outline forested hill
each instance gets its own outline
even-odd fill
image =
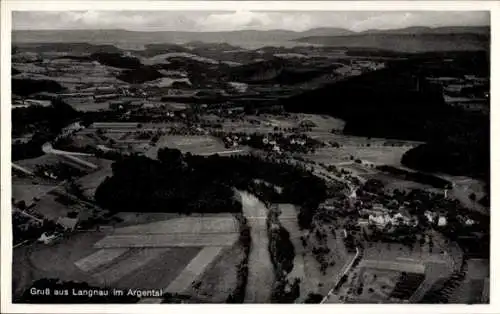
[[[427,129],[429,118],[439,118],[445,114],[446,108],[440,90],[425,83],[421,76],[408,70],[407,65],[398,63],[381,70],[354,77],[285,99],[282,103],[287,111],[327,114],[346,120],[345,133],[366,136],[417,140],[426,140],[430,135]]]
[[[421,140],[428,143],[407,152],[402,160],[403,164],[416,169],[476,177],[488,182],[490,169],[489,164],[490,141],[489,133],[490,121],[487,115],[480,113],[473,113],[445,105],[440,88],[426,83],[423,77],[434,76],[459,76],[472,73],[483,76],[489,74],[489,58],[486,53],[447,53],[438,55],[430,54],[423,55],[404,61],[389,64],[386,69],[365,74],[281,100],[287,111],[327,114],[344,119],[346,123],[343,133],[361,136],[392,138],[411,140]],[[454,61],[448,64],[443,60],[453,57]]]

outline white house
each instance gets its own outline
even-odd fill
[[[445,226],[447,225],[447,221],[446,217],[442,216],[441,215],[438,219],[438,226]]]
[[[45,244],[49,244],[56,239],[57,239],[58,236],[55,234],[49,235],[45,232],[38,238],[38,242],[43,242]]]

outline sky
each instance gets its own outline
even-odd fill
[[[280,29],[300,31],[321,27],[337,27],[349,29],[355,31],[363,31],[369,29],[391,29],[418,26],[438,27],[443,26],[482,26],[490,24],[489,12],[485,11],[415,11],[411,12],[391,11],[380,12],[358,11],[301,11],[297,12],[241,11],[18,11],[13,13],[12,20],[14,30],[81,29],[121,29],[141,31],[222,31],[250,29],[259,30]]]

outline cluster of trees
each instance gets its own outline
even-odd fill
[[[142,65],[139,59],[132,57],[125,56],[120,53],[116,52],[96,52],[90,55],[92,60],[95,60],[104,65],[120,68],[129,69],[134,69],[138,68]]]
[[[63,162],[59,162],[55,164],[51,164],[37,165],[34,172],[36,175],[43,176],[53,176],[57,179],[67,180],[76,177],[84,176],[85,172],[79,168],[73,167]]]
[[[143,156],[126,156],[112,165],[113,175],[104,180],[96,190],[95,197],[98,204],[114,212],[127,211],[176,212],[188,214],[194,212],[241,212],[241,205],[234,198],[232,188],[228,183],[216,176],[212,177],[201,168],[193,167],[188,160],[184,160],[180,151],[176,150],[163,149],[158,152],[158,160],[153,160]]]
[[[118,78],[123,81],[134,84],[141,84],[148,81],[153,81],[164,76],[153,67],[149,66],[141,66],[130,70],[126,70],[119,75]]]
[[[23,96],[27,96],[35,93],[42,92],[60,92],[65,89],[57,82],[52,80],[42,79],[17,78],[16,78],[12,78],[12,93],[18,95]]]

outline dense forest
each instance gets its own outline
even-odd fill
[[[91,54],[91,59],[95,60],[104,65],[120,68],[129,69],[134,69],[138,68],[142,65],[139,59],[132,57],[125,56],[121,53],[99,52]]]
[[[35,93],[42,92],[60,92],[65,89],[57,82],[52,80],[39,79],[19,78],[12,78],[12,93],[18,95],[23,96],[27,96]]]
[[[98,203],[102,206],[116,212],[121,211],[178,212],[188,214],[194,212],[241,212],[241,204],[235,202],[233,188],[251,189],[256,178],[284,188],[281,197],[292,203],[302,205],[310,205],[306,208],[315,208],[326,196],[326,187],[323,181],[308,173],[305,169],[283,163],[277,163],[251,156],[243,156],[221,157],[217,155],[206,157],[187,154],[183,156],[179,150],[165,148],[158,151],[158,160],[153,160],[143,156],[127,156],[113,163],[113,176],[105,180],[98,188],[95,196]]]
[[[130,70],[126,70],[120,74],[117,78],[128,83],[136,84],[140,84],[149,81],[155,80],[164,76],[154,68],[149,66],[142,66],[135,69]]]

